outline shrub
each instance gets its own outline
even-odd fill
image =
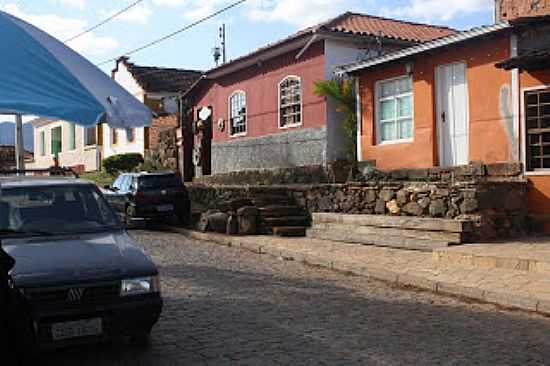
[[[133,171],[140,164],[144,162],[143,156],[138,153],[127,153],[125,154],[114,155],[107,158],[103,161],[103,167],[106,172],[112,175],[114,175],[120,172],[126,172]]]

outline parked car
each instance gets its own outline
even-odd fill
[[[0,237],[3,249],[17,261],[11,274],[15,287],[19,289],[28,305],[34,329],[37,349],[57,348],[77,344],[123,338],[128,338],[137,343],[146,343],[152,328],[159,319],[163,303],[160,291],[159,272],[151,259],[127,232],[95,184],[82,180],[63,177],[0,177]]]
[[[104,189],[105,196],[108,201],[126,223],[130,224],[144,220],[149,221],[176,218],[184,225],[188,222],[190,215],[190,202],[187,190],[179,177],[174,173],[124,173],[118,176],[112,185]]]

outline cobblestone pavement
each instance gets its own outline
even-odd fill
[[[437,296],[429,293],[395,288],[383,283],[316,268],[236,249],[203,242],[195,242],[176,234],[138,231],[133,234],[159,265],[163,279],[163,291],[166,303],[162,318],[153,331],[151,347],[145,349],[133,348],[123,344],[106,345],[58,351],[43,356],[43,364],[57,365],[357,365],[550,365],[550,319],[524,313],[499,310],[495,306],[466,303],[457,299]]]

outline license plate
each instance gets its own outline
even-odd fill
[[[157,206],[157,211],[161,212],[165,212],[172,211],[174,207],[173,205],[169,204],[165,205],[161,205]]]
[[[102,318],[95,318],[93,319],[83,320],[59,323],[53,324],[51,328],[52,332],[52,337],[54,341],[59,341],[67,339],[101,335],[103,330],[102,327]]]

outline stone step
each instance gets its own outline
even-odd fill
[[[302,216],[304,212],[300,207],[292,205],[270,205],[268,206],[260,207],[259,210],[262,217],[274,217],[295,216]]]
[[[368,215],[355,215],[326,213],[312,213],[313,223],[321,223],[346,224],[360,226],[368,226],[392,228],[434,231],[441,231],[459,233],[464,233],[471,232],[473,224],[469,221],[463,221],[447,219],[429,218],[402,216]]]
[[[277,236],[286,237],[305,237],[306,235],[306,227],[302,226],[299,226],[295,227],[273,227],[271,230],[272,234]]]
[[[306,216],[285,216],[281,217],[273,217],[261,218],[261,222],[262,226],[269,227],[288,227],[297,226],[299,227],[304,226],[304,227],[309,225],[309,218]]]
[[[489,244],[473,244],[448,248],[439,249],[433,252],[432,257],[433,261],[438,264],[444,266],[453,265],[451,266],[473,267],[485,269],[502,269],[535,273],[550,276],[550,248],[548,248],[547,243],[542,244],[532,244],[521,242],[516,243],[504,244],[497,243]]]
[[[314,239],[328,240],[354,244],[372,245],[412,250],[431,251],[439,248],[443,248],[449,245],[448,241],[434,240],[426,240],[414,238],[410,238],[401,236],[393,236],[367,235],[354,232],[350,232],[342,229],[340,230],[330,229],[318,229],[312,228],[307,230],[307,236]]]
[[[269,206],[270,205],[291,205],[292,203],[292,199],[286,195],[260,195],[252,198],[252,200],[253,204],[259,207]]]
[[[463,243],[465,233],[459,233],[440,231],[417,230],[396,228],[391,227],[361,226],[345,224],[315,223],[312,226],[313,229],[326,230],[326,231],[337,230],[347,233],[359,235],[370,236],[376,235],[382,237],[401,237],[422,240],[447,242],[449,244],[458,244]]]

